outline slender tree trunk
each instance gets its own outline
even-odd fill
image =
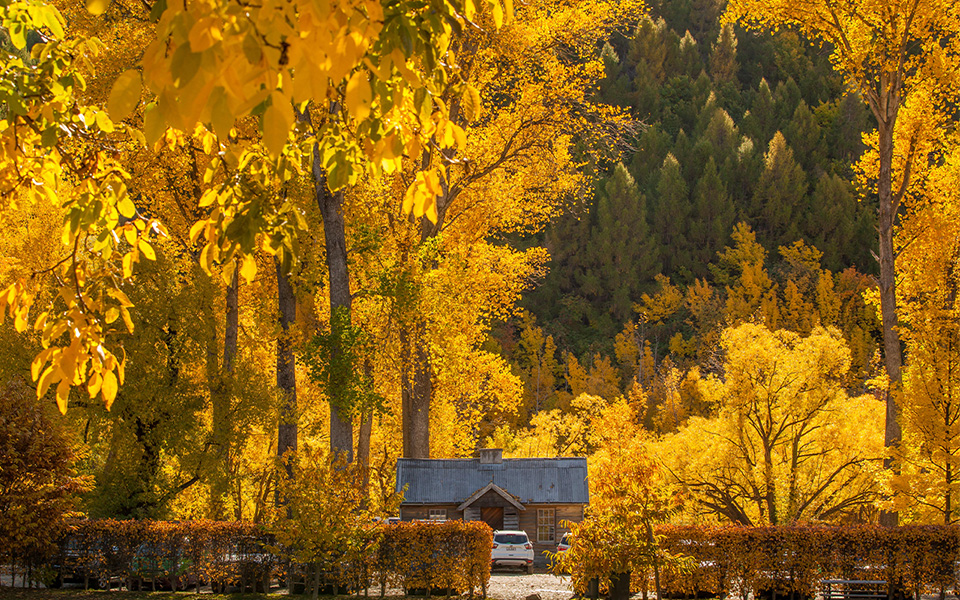
[[[895,282],[896,278],[893,236],[896,217],[892,187],[893,138],[896,115],[895,108],[887,105],[887,112],[894,111],[890,114],[878,115],[879,157],[878,197],[879,203],[879,284],[885,367],[889,385],[885,393],[886,414],[884,443],[887,449],[899,446],[902,436],[899,420],[901,411],[898,402],[901,386],[902,352],[898,324]],[[880,515],[880,525],[893,526],[898,525],[898,513],[882,511]],[[883,465],[887,469],[894,468],[892,458],[886,457]]]
[[[772,449],[765,449],[764,459],[765,499],[769,520],[772,525],[779,525],[776,503],[776,484],[773,473],[772,453]]]
[[[372,422],[374,414],[373,409],[367,409],[361,415],[357,444],[357,460],[359,461],[363,471],[363,490],[369,491],[370,469],[370,452],[372,428]],[[372,384],[373,380],[373,366],[371,361],[368,357],[364,363],[364,379]]]
[[[322,165],[318,148],[315,144],[312,168],[315,186],[315,193],[323,221],[327,265],[329,273],[330,317],[331,336],[334,346],[330,352],[331,363],[335,365],[342,357],[343,351],[340,343],[351,324],[351,300],[343,210],[343,193],[329,191],[326,173]],[[341,369],[331,369],[331,380],[327,390],[330,395],[330,449],[333,454],[344,455],[349,463],[353,461],[353,443],[352,418],[343,396],[353,374]]]
[[[356,458],[360,462],[363,472],[363,490],[369,490],[370,472],[370,449],[372,429],[373,410],[362,413],[360,420],[357,444],[357,453]]]
[[[952,465],[950,461],[950,457],[948,457],[945,469],[945,481],[946,487],[944,513],[944,525],[950,525],[952,521],[952,514],[953,510],[952,505],[952,494],[953,478]]]
[[[210,518],[218,520],[225,518],[225,501],[231,489],[232,458],[231,454],[232,424],[231,404],[232,392],[232,378],[234,371],[238,340],[238,274],[235,268],[230,285],[226,288],[225,299],[226,308],[225,317],[223,363],[211,394],[213,413],[213,441],[216,454],[210,496]]]
[[[227,288],[225,297],[226,305],[223,361],[223,371],[233,376],[235,370],[235,359],[238,348],[238,293],[239,289],[238,272],[235,268],[231,283]]]
[[[427,350],[422,319],[416,316],[412,340],[409,332],[405,327],[401,333],[402,359],[403,370],[401,377],[403,440],[403,457],[408,458],[430,458],[429,410],[432,393],[432,386],[429,357]]]
[[[277,386],[281,394],[280,419],[278,427],[277,455],[282,458],[287,451],[297,451],[297,396],[293,345],[290,335],[290,329],[296,317],[296,302],[291,284],[279,261],[275,259],[278,288],[278,304],[280,316],[281,333],[277,340],[276,357]],[[287,464],[287,477],[292,476],[292,464]]]

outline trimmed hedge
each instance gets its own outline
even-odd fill
[[[122,521],[106,519],[70,522],[54,556],[50,557],[48,566],[55,576],[67,577],[72,574],[83,574],[86,585],[95,585],[118,580],[133,588],[140,581],[149,581],[155,585],[159,579],[182,585],[199,581],[212,582],[217,588],[228,582],[241,583],[243,588],[265,578],[271,573],[277,562],[274,556],[263,549],[271,541],[270,536],[255,524],[206,521],[172,522],[156,521]]]
[[[894,528],[871,526],[840,526],[722,527],[662,526],[657,529],[663,549],[693,557],[693,571],[686,573],[665,573],[661,581],[664,593],[674,597],[719,596],[733,592],[746,597],[748,591],[760,596],[811,598],[818,592],[819,582],[824,579],[886,580],[890,597],[912,594],[917,599],[920,593],[957,588],[955,563],[960,557],[960,529],[956,526],[905,526]]]
[[[283,552],[266,530],[256,524],[207,521],[174,522],[148,521],[85,520],[69,522],[56,550],[40,568],[50,580],[82,573],[86,585],[103,585],[108,582],[125,583],[128,587],[161,581],[184,586],[208,581],[220,589],[227,583],[240,585],[241,589],[260,588],[282,569],[310,578],[315,564],[295,565],[281,559]],[[324,583],[355,589],[365,584],[400,585],[407,589],[443,590],[474,593],[478,588],[485,594],[490,575],[490,549],[492,545],[492,532],[486,524],[477,522],[448,521],[391,524],[372,524],[363,547],[345,548],[334,570],[323,572]]]
[[[420,522],[402,523],[386,526],[376,559],[376,568],[380,574],[381,589],[388,583],[401,585],[406,589],[437,589],[462,592],[469,591],[471,596],[476,588],[480,588],[484,597],[490,576],[490,565],[492,542],[492,530],[483,522],[446,521],[442,522]]]

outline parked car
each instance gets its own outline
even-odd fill
[[[571,543],[570,537],[570,533],[568,532],[563,534],[559,543],[557,547],[557,555],[567,551],[570,547]]]
[[[534,554],[533,545],[524,531],[515,530],[511,531],[495,531],[493,535],[493,541],[491,555],[491,568],[499,566],[511,566],[525,568],[528,573],[533,573]]]

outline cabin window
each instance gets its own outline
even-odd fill
[[[446,509],[442,509],[431,508],[429,511],[429,520],[446,520],[447,516],[447,512]]]
[[[537,509],[537,541],[540,543],[555,543],[555,509],[550,508],[546,509]]]

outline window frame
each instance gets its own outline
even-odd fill
[[[428,517],[430,521],[437,520],[447,520],[447,509],[443,508],[430,508],[428,513]]]
[[[538,543],[547,543],[552,544],[556,543],[556,508],[537,508],[537,530],[536,535]]]

